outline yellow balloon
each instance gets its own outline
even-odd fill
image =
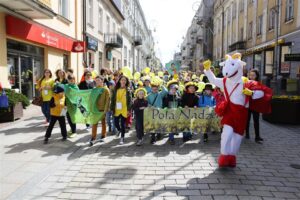
[[[144,73],[149,74],[151,70],[149,67],[147,67],[143,69],[143,71]]]
[[[135,72],[134,74],[134,78],[135,80],[139,80],[141,76],[140,72]]]
[[[155,73],[151,72],[149,74],[150,77],[154,77],[155,75]]]
[[[129,79],[133,79],[132,73],[129,67],[125,66],[127,67],[123,67],[121,70],[121,74],[122,72],[124,76],[125,76]]]
[[[160,85],[164,82],[163,81],[160,77],[156,76],[154,76],[151,78],[151,82],[156,84],[156,83]]]
[[[178,74],[174,74],[173,79],[178,80],[179,78]]]
[[[159,77],[163,77],[164,75],[165,74],[161,71],[159,71],[158,74]]]
[[[205,87],[205,83],[203,82],[199,82],[198,85],[198,91],[196,92],[202,92]]]

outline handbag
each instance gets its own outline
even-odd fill
[[[34,97],[32,103],[34,105],[38,106],[42,106],[43,100],[41,96],[37,97]]]
[[[232,91],[231,92],[229,96],[228,93],[226,86],[226,78],[224,78],[223,81],[224,88],[226,99],[225,99],[217,104],[215,108],[215,112],[219,117],[223,117],[227,110],[229,101],[230,101],[230,97],[235,90],[239,85],[239,83],[237,84],[236,85]]]
[[[9,103],[8,98],[6,94],[4,89],[2,89],[2,93],[0,97],[0,108],[8,108],[9,107]]]

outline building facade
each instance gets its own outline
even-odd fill
[[[67,1],[61,0],[55,1],[47,0],[25,1],[12,1],[6,0],[0,2],[0,78],[1,82],[4,87],[16,89],[31,99],[35,96],[37,92],[35,88],[38,79],[42,77],[44,69],[49,68],[53,73],[58,69],[64,69],[73,68],[75,74],[78,79],[82,72],[81,66],[82,60],[82,52],[84,48],[83,40],[81,32],[82,28],[82,22],[81,18],[82,14],[81,6],[81,1]]]
[[[202,62],[207,59],[212,59],[213,51],[213,34],[214,34],[212,21],[213,13],[213,1],[202,1],[199,6],[193,19],[191,25],[188,30],[181,46],[182,66],[189,69],[193,71],[199,70]]]
[[[241,52],[243,56],[243,60],[247,62],[247,69],[255,68],[259,69],[262,81],[271,86],[271,80],[273,80],[277,88],[283,92],[299,92],[300,60],[294,56],[293,61],[286,60],[285,56],[293,57],[294,54],[300,53],[300,2],[296,0],[225,0],[216,0],[214,7],[214,27],[215,31],[214,40],[214,60],[221,61],[227,53]]]

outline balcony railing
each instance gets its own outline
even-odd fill
[[[229,50],[230,52],[238,50],[245,50],[246,48],[246,42],[244,41],[239,41],[235,43],[233,43],[233,44],[229,46]]]
[[[141,36],[135,36],[134,39],[134,44],[135,46],[139,46],[143,44]]]
[[[118,34],[105,34],[105,43],[107,47],[116,48],[122,48],[123,46],[123,38]]]

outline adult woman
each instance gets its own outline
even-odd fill
[[[58,69],[55,73],[56,76],[55,83],[67,84],[68,82],[68,80],[66,78],[66,74],[64,70],[60,69]]]
[[[253,115],[254,126],[255,134],[255,142],[260,143],[264,140],[260,137],[259,128],[259,113],[251,110],[249,109],[248,115],[248,119],[246,129],[246,134],[245,138],[248,139],[250,138],[249,131],[250,122],[251,118],[251,115]],[[251,69],[248,76],[249,80],[258,81],[259,81],[259,73],[257,69]]]
[[[53,93],[54,81],[52,78],[52,72],[48,69],[46,69],[45,68],[43,77],[39,80],[37,85],[36,88],[37,89],[40,91],[42,98],[43,102],[41,108],[44,115],[46,119],[46,123],[48,124],[50,120],[50,101],[52,97]]]
[[[129,82],[128,78],[124,76],[120,76],[117,83],[111,99],[111,109],[114,114],[114,118],[115,126],[119,132],[117,136],[121,133],[121,135],[120,144],[124,144],[125,130],[125,125],[127,117],[129,116],[132,104],[132,95],[129,89]]]

